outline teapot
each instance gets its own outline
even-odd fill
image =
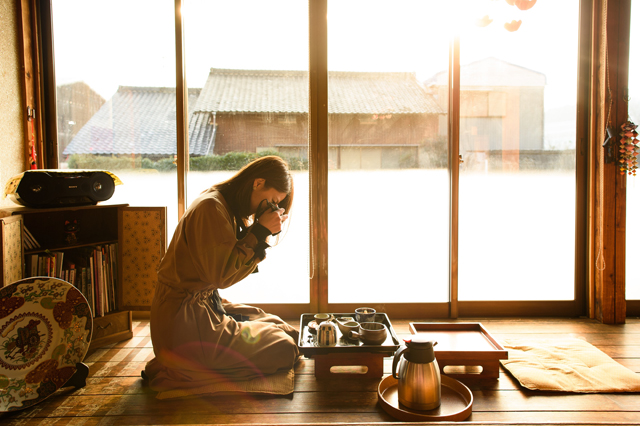
[[[393,362],[392,371],[392,376],[398,380],[398,399],[400,403],[412,409],[419,410],[431,410],[440,406],[441,400],[441,378],[440,371],[433,348],[438,343],[420,335],[414,335],[410,340],[405,340],[406,346],[396,351]]]

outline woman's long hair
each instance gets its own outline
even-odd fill
[[[241,228],[247,227],[249,218],[253,214],[250,210],[251,195],[253,190],[254,180],[261,178],[265,180],[265,188],[274,188],[279,192],[288,194],[278,205],[285,210],[285,214],[289,213],[293,202],[294,190],[293,180],[287,164],[283,159],[277,156],[266,156],[255,160],[245,166],[229,179],[213,185],[213,189],[219,191],[227,202]]]

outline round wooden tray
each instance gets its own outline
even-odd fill
[[[441,378],[441,406],[433,410],[425,411],[413,410],[398,403],[398,381],[390,375],[383,379],[378,386],[378,401],[384,410],[389,414],[395,418],[402,421],[461,421],[467,419],[470,415],[472,411],[473,397],[471,391],[462,383],[452,378],[442,375]]]

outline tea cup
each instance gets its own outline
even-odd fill
[[[364,307],[360,307],[355,310],[356,317],[356,321],[360,323],[369,322],[373,322],[375,318],[376,311],[374,308]]]
[[[364,344],[369,345],[379,345],[383,343],[386,339],[388,334],[386,326],[384,324],[375,322],[368,322],[364,323],[360,323],[359,327],[358,332],[351,331],[351,336],[360,339]]]
[[[315,314],[314,317],[315,321],[319,324],[325,321],[329,321],[333,319],[333,315],[325,313],[317,313],[319,314]]]

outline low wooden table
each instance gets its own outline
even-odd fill
[[[385,355],[377,353],[334,353],[336,354],[314,355],[311,356],[315,363],[315,379],[349,378],[358,379],[368,379],[381,378],[383,374],[383,362]]]
[[[458,379],[473,378],[489,378],[494,379],[499,377],[500,359],[508,359],[508,353],[491,335],[480,323],[456,323],[419,322],[410,324],[410,330],[412,334],[419,334],[427,335],[430,339],[439,342],[433,349],[441,372],[450,377]]]
[[[383,313],[376,313],[374,320],[385,325],[388,331],[388,335],[386,341],[378,345],[367,345],[358,340],[348,339],[340,337],[334,346],[317,346],[316,341],[316,333],[308,328],[308,324],[314,320],[314,313],[301,314],[300,329],[300,337],[297,345],[301,354],[315,361],[315,379],[341,378],[362,379],[380,379],[383,374],[383,363],[384,357],[393,356],[401,344],[387,315]],[[336,318],[343,317],[353,317],[354,313],[332,313]]]

